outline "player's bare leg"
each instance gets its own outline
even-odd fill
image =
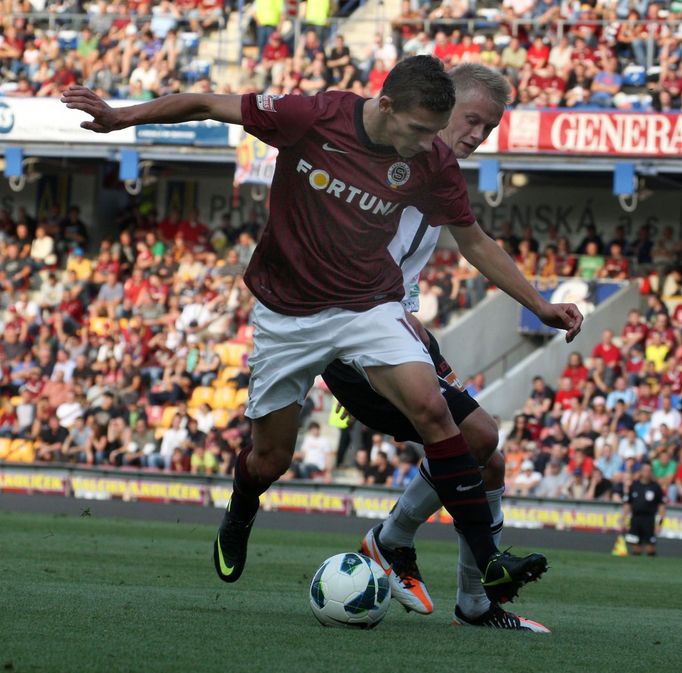
[[[224,581],[231,583],[237,581],[241,575],[245,564],[249,535],[258,510],[260,495],[289,468],[295,445],[298,428],[298,420],[301,407],[295,403],[253,421],[252,448],[243,451],[239,454],[235,468],[233,491],[214,544],[214,562],[218,576]]]

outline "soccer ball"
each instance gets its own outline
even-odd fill
[[[341,553],[327,559],[316,572],[310,585],[310,604],[313,613],[320,623],[326,626],[346,626],[367,629],[376,627],[384,617],[390,604],[391,593],[388,578],[383,570],[375,561],[364,555],[357,553]]]

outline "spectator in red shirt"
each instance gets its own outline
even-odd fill
[[[597,273],[597,277],[619,280],[626,280],[630,274],[630,265],[629,260],[623,255],[621,243],[613,242],[610,246],[610,254],[606,257],[604,265]]]
[[[271,35],[263,50],[261,61],[257,69],[264,78],[264,88],[267,88],[270,84],[278,87],[282,85],[283,80],[286,68],[286,64],[291,55],[288,45],[283,41],[280,31],[274,31]]]
[[[140,305],[142,299],[144,299],[144,295],[147,291],[150,283],[144,278],[144,274],[142,268],[135,268],[130,278],[127,279],[124,284],[124,298],[130,301],[132,306],[136,307]]]
[[[545,43],[543,38],[541,35],[537,35],[534,39],[532,44],[527,51],[527,61],[531,63],[535,71],[542,69],[547,65],[551,48]]]
[[[457,45],[449,38],[445,32],[439,31],[435,36],[435,41],[433,53],[434,57],[438,58],[446,64],[446,66],[452,63],[457,51]]]
[[[557,74],[555,66],[551,64],[547,64],[544,69],[543,73],[539,78],[538,82],[540,89],[546,93],[551,107],[557,107],[561,104],[566,88],[566,81]]]
[[[583,38],[577,37],[574,43],[574,47],[571,56],[572,64],[581,63],[586,66],[588,76],[593,77],[596,72],[596,58],[592,49],[588,46]]]
[[[54,74],[46,80],[43,83],[36,95],[39,97],[56,97],[61,95],[64,91],[77,82],[76,72],[68,66],[66,61],[60,58],[55,61],[54,66]]]
[[[661,312],[656,315],[653,326],[650,329],[647,335],[647,344],[652,333],[659,333],[661,337],[661,341],[669,346],[670,349],[674,349],[677,344],[677,336],[675,331],[671,326],[669,316],[665,313]]]
[[[629,311],[627,319],[621,333],[622,343],[622,350],[625,355],[630,349],[636,345],[644,346],[646,338],[648,332],[648,328],[641,315],[642,314],[636,309]]]
[[[606,371],[605,373],[607,385],[611,385],[616,377],[620,372],[622,360],[622,354],[619,348],[613,342],[614,335],[612,329],[605,329],[602,334],[602,341],[593,348],[592,353],[592,358],[601,358],[605,366]]]
[[[561,376],[570,378],[574,389],[579,389],[589,376],[588,368],[583,363],[582,355],[578,352],[574,350],[569,356],[567,365]]]
[[[574,386],[571,377],[567,376],[562,376],[559,382],[559,388],[556,393],[554,400],[555,404],[559,404],[562,410],[567,410],[571,408],[572,400],[581,398],[581,394]]]
[[[199,213],[197,209],[193,209],[190,213],[189,219],[181,222],[179,230],[188,246],[196,251],[198,249],[204,249],[208,246],[209,232],[208,227],[199,221]]]
[[[645,360],[644,355],[644,346],[637,344],[626,352],[624,367],[628,385],[636,385],[644,371]]]
[[[168,212],[167,216],[159,222],[159,233],[162,240],[166,242],[173,242],[176,236],[179,232],[183,224],[183,223],[179,209],[175,207],[171,207]]]
[[[458,63],[464,63],[479,62],[480,58],[481,47],[480,44],[473,42],[472,36],[467,33],[462,34],[460,43],[456,45],[455,56]]]

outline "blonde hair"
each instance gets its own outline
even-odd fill
[[[485,92],[493,102],[503,108],[510,102],[512,90],[510,85],[506,78],[496,70],[478,63],[467,63],[456,66],[448,72],[455,86],[455,98],[474,90]]]

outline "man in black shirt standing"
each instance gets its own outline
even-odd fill
[[[647,555],[656,556],[656,536],[659,532],[665,515],[665,506],[663,492],[659,485],[653,478],[652,466],[648,463],[644,463],[641,468],[639,478],[633,482],[629,490],[624,496],[624,518],[626,522],[630,519],[629,529],[625,540],[633,545],[632,551],[633,555],[640,555],[644,543]]]

